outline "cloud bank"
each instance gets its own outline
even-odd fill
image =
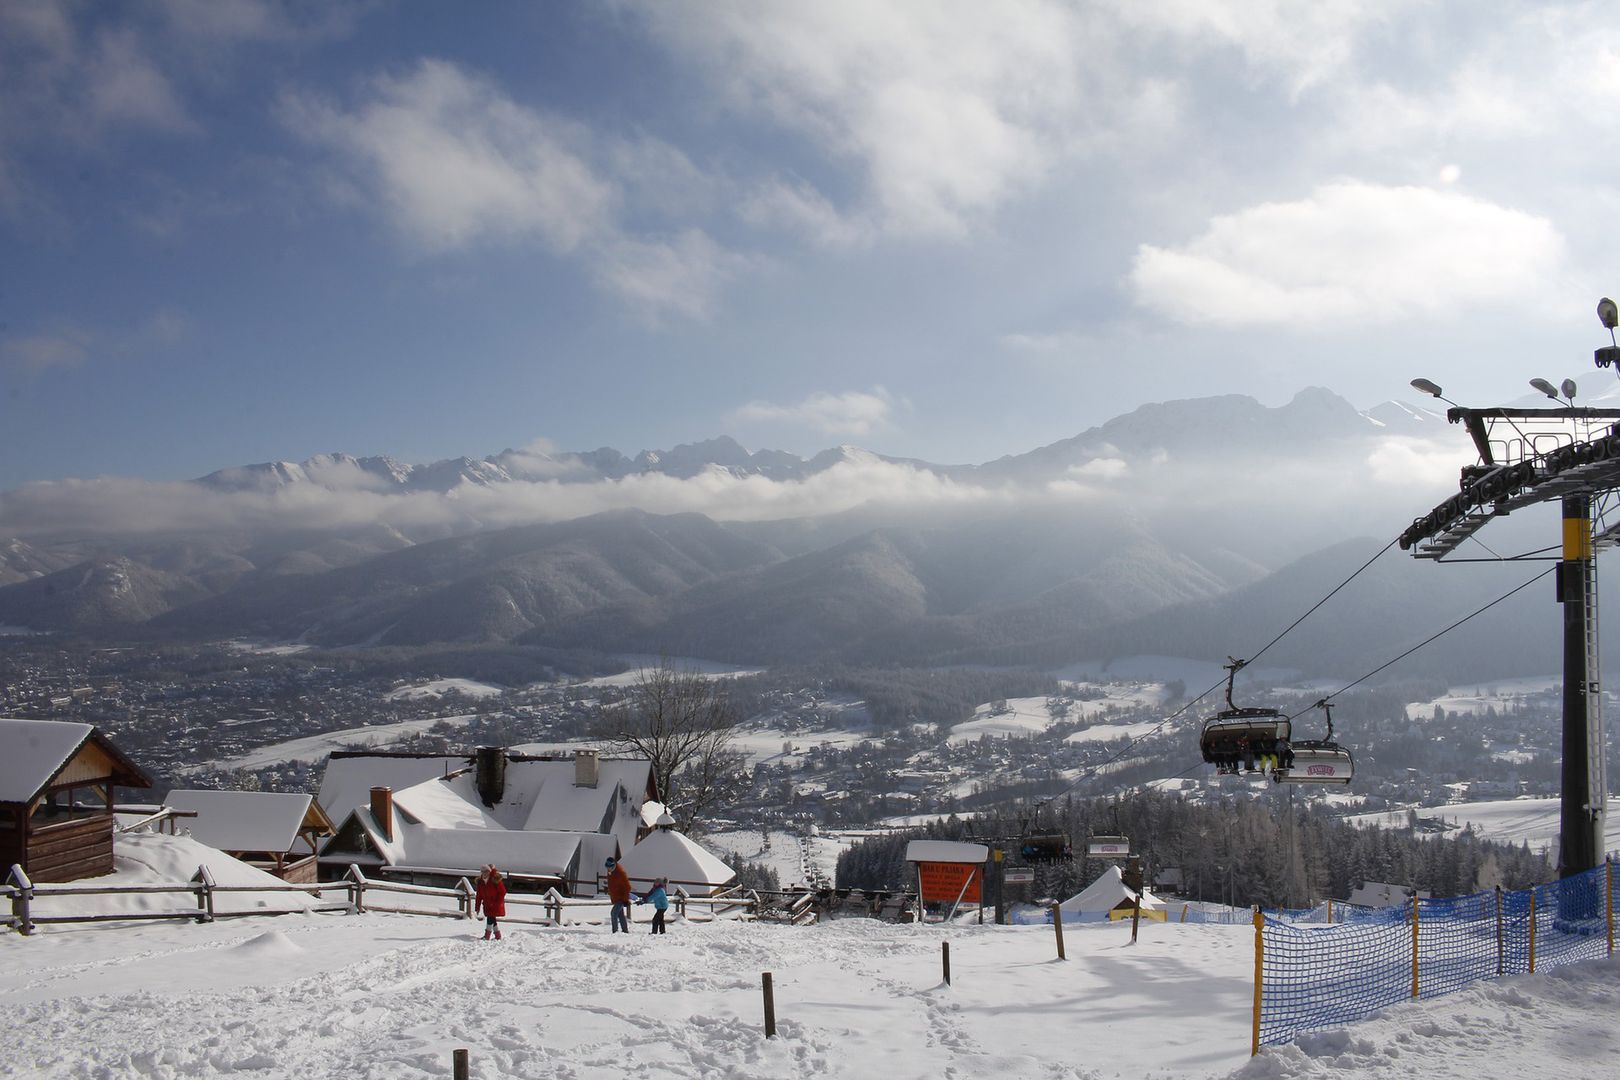
[[[1390,321],[1404,316],[1446,316],[1461,308],[1542,296],[1564,262],[1564,240],[1549,220],[1446,189],[1387,187],[1356,181],[1342,181],[1317,188],[1309,197],[1293,202],[1266,203],[1213,219],[1204,234],[1178,247],[1141,246],[1129,277],[1139,304],[1183,323],[1237,326],[1265,324],[1304,327]]]

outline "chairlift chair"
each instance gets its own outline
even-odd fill
[[[1093,835],[1088,842],[1088,855],[1093,858],[1116,859],[1124,859],[1131,856],[1129,839],[1121,835]]]
[[[1237,673],[1247,662],[1229,657],[1226,693],[1227,708],[1206,720],[1199,740],[1203,761],[1217,765],[1217,771],[1236,774],[1241,767],[1246,771],[1255,771],[1255,763],[1273,755],[1279,761],[1290,741],[1291,723],[1287,716],[1274,708],[1238,708],[1233,701],[1233,683]]]
[[[1303,740],[1289,744],[1283,752],[1280,765],[1272,774],[1277,783],[1310,784],[1350,784],[1354,775],[1354,762],[1351,752],[1333,741],[1332,704],[1324,699],[1316,703],[1316,707],[1322,708],[1327,717],[1327,734],[1324,740]]]

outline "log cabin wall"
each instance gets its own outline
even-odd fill
[[[114,869],[113,848],[113,816],[108,813],[75,818],[33,828],[26,837],[23,864],[31,879],[38,883],[60,883],[110,873]]]

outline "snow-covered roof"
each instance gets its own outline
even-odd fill
[[[914,840],[908,842],[905,858],[909,862],[984,863],[989,856],[987,845],[960,842],[931,840]]]
[[[148,786],[151,780],[89,724],[61,721],[0,718],[0,786],[0,802],[18,803],[31,801],[43,791],[87,742],[94,740],[119,782],[134,786]]]
[[[1109,912],[1121,904],[1128,904],[1138,895],[1124,884],[1120,867],[1111,864],[1098,879],[1079,893],[1062,902],[1059,906],[1064,912]],[[1141,894],[1141,906],[1143,910],[1163,910],[1166,906],[1165,902],[1145,888]]]
[[[182,819],[181,827],[197,841],[222,851],[265,852],[290,852],[313,800],[309,794],[253,791],[182,789],[172,791],[164,798],[165,805],[177,810],[197,812],[194,819]]]
[[[720,889],[736,878],[735,872],[717,857],[683,834],[670,829],[659,829],[648,835],[625,854],[623,861],[627,873],[638,888],[650,888],[653,877],[668,877],[672,889],[677,884],[693,895],[703,895]]]
[[[478,830],[433,828],[408,824],[401,826],[391,847],[395,856],[393,865],[427,870],[452,870],[476,875],[478,867],[492,862],[505,874],[564,877],[574,868],[581,840],[581,834],[551,831]]]
[[[316,800],[333,820],[340,823],[354,808],[369,804],[371,787],[385,786],[398,791],[466,766],[468,760],[465,755],[443,754],[334,753],[328,761]]]
[[[0,802],[23,802],[32,800],[87,739],[93,729],[90,724],[16,719],[0,719],[0,742],[4,743],[6,750],[0,757]]]

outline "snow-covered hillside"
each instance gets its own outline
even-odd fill
[[[1620,963],[1611,961],[1485,984],[1451,997],[1394,1007],[1370,1021],[1248,1058],[1253,933],[1245,928],[1147,923],[1134,947],[1125,923],[1066,927],[1067,962],[1059,962],[1047,927],[925,927],[849,919],[811,927],[674,921],[667,936],[610,935],[601,924],[552,929],[510,926],[506,941],[483,943],[468,922],[376,914],[363,916],[297,915],[213,923],[46,929],[33,938],[0,934],[0,994],[9,1018],[0,1035],[0,1058],[11,1075],[35,1077],[446,1077],[453,1047],[470,1048],[473,1077],[841,1077],[1240,1078],[1485,1078],[1601,1075],[1615,1060]],[[778,1036],[763,1038],[760,976],[773,974]],[[940,944],[951,943],[952,985],[941,978]]]

